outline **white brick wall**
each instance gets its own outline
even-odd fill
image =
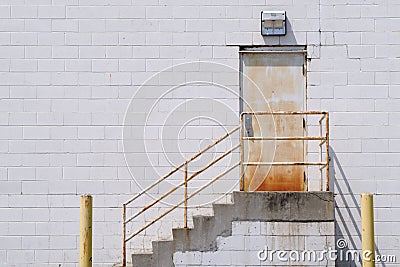
[[[337,193],[337,234],[344,237],[351,246],[359,247],[360,231],[358,203],[360,193],[366,190],[376,193],[377,246],[380,254],[392,254],[398,248],[399,198],[400,111],[399,24],[400,4],[392,0],[320,0],[295,1],[289,0],[209,1],[67,0],[0,0],[0,191],[0,263],[5,266],[33,264],[38,267],[48,264],[73,266],[77,264],[79,194],[88,192],[94,195],[95,216],[94,229],[94,261],[96,265],[110,264],[120,261],[120,204],[140,189],[129,174],[122,152],[122,123],[130,99],[144,81],[159,71],[174,64],[190,61],[214,61],[238,68],[238,45],[307,45],[309,60],[308,72],[308,109],[326,110],[331,113],[331,146],[333,190]],[[218,90],[205,90],[200,94],[193,91],[172,94],[174,105],[160,104],[153,122],[160,128],[163,116],[188,98],[200,96],[219,99],[211,105],[185,105],[168,123],[179,127],[187,119],[204,114],[213,116],[228,129],[236,124],[238,111],[237,96]],[[142,185],[149,183],[154,176],[170,171],[170,164],[160,152],[159,132],[149,132],[148,144],[151,160],[162,167],[154,169],[147,164],[140,133],[131,143],[135,167],[131,171]],[[143,109],[175,82],[205,79],[220,82],[238,92],[238,77],[231,73],[221,73],[206,67],[199,75],[196,69],[187,70],[184,76],[160,76],[167,86],[158,91],[153,87],[137,97]],[[288,34],[281,37],[262,37],[259,32],[260,10],[287,10]],[[223,132],[203,124],[202,131],[183,131],[184,155],[198,151],[198,139],[203,137],[218,138]],[[151,230],[134,242],[133,250],[148,249],[155,232]],[[215,195],[228,184],[230,188],[238,178],[236,172],[207,193]],[[167,218],[164,226],[154,228],[160,236],[168,236],[172,217]],[[145,118],[144,114],[132,114],[135,125],[143,125]],[[165,142],[165,147],[176,153],[176,143]],[[180,211],[175,214],[178,224],[182,224]],[[152,79],[147,84],[158,84],[160,80]],[[203,195],[204,200],[213,195]]]

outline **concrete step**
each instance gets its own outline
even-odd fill
[[[158,267],[173,267],[173,261],[172,257],[174,252],[173,241],[153,241],[152,244],[153,252],[152,265]]]
[[[193,229],[189,228],[174,228],[173,230],[172,228],[173,240],[173,247],[175,250],[176,251],[187,251],[189,250],[191,246],[190,245],[192,238],[192,233]]]
[[[143,254],[132,254],[132,265],[133,267],[140,266],[147,266],[151,267],[152,265],[153,254],[151,253],[147,253]]]

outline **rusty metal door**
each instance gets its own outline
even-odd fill
[[[306,76],[305,55],[304,51],[241,51],[241,112],[265,112],[288,111],[302,111],[306,109]],[[260,164],[243,166],[241,180],[244,191],[305,191],[307,183],[304,166],[284,165],[272,166],[268,164]],[[295,162],[304,161],[305,151],[304,141],[294,140],[243,140],[243,162]],[[304,118],[301,116],[245,115],[243,119],[244,129],[244,136],[265,137],[275,137],[304,136]]]

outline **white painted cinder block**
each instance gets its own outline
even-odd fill
[[[239,45],[301,45],[307,47],[308,63],[308,110],[328,110],[331,115],[331,172],[338,205],[338,231],[349,243],[353,240],[359,249],[358,232],[355,228],[359,223],[357,196],[363,189],[376,193],[380,209],[377,213],[379,220],[390,220],[377,224],[377,245],[381,254],[389,254],[396,248],[399,201],[398,160],[400,152],[400,111],[399,16],[400,6],[394,0],[302,1],[283,0],[221,1],[183,1],[37,0],[33,1],[5,0],[0,3],[0,142],[0,221],[7,223],[0,226],[0,246],[0,262],[6,266],[31,264],[37,266],[65,263],[68,267],[77,265],[78,216],[79,194],[85,192],[95,194],[94,202],[102,206],[96,210],[95,224],[108,220],[109,228],[119,230],[103,238],[97,233],[94,255],[94,265],[110,265],[120,261],[120,217],[118,209],[125,200],[167,172],[182,159],[199,151],[202,138],[215,140],[238,123],[238,96],[211,86],[185,88],[168,93],[156,104],[160,96],[175,85],[201,80],[227,85],[235,94],[239,92],[239,78],[237,72],[223,71],[210,65],[200,65],[199,61],[218,62],[239,69]],[[261,10],[286,10],[288,35],[280,37],[264,37],[260,35],[260,14]],[[219,251],[190,257],[195,265],[259,265],[255,254],[231,255]],[[181,217],[171,216],[153,235],[133,244],[132,249],[138,251],[149,248],[151,239],[170,234],[170,225],[182,223]],[[280,228],[237,223],[232,230],[235,238],[243,232],[250,243],[255,234],[272,233]],[[127,147],[122,143],[124,114],[133,95],[137,101],[130,111],[138,112],[129,118],[136,129]],[[207,199],[217,196],[239,178],[236,170],[198,199]],[[171,139],[163,143],[159,139],[171,129],[178,131],[187,122],[176,143]],[[142,141],[146,112],[154,104],[155,110],[148,120],[152,128],[146,132],[149,141]],[[184,62],[196,62],[177,71],[158,75],[161,70]],[[188,121],[198,116],[210,117],[214,122]],[[309,239],[304,243],[312,246],[321,241]],[[217,174],[223,167],[219,166],[208,174]],[[124,158],[123,150],[134,153]],[[148,86],[142,91],[138,88],[145,82]],[[135,204],[143,207],[149,199]],[[201,101],[187,101],[193,98],[206,98]],[[173,179],[183,179],[181,173]],[[250,260],[240,262],[247,255]],[[155,195],[166,187],[155,190]],[[106,213],[102,208],[113,210]]]

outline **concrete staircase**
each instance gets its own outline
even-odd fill
[[[334,198],[332,192],[233,192],[233,204],[213,204],[214,216],[193,216],[193,228],[173,229],[173,240],[169,241],[152,241],[153,254],[132,254],[132,260],[133,266],[166,267],[170,267],[174,266],[173,259],[173,253],[180,251],[215,251],[217,248],[216,240],[218,236],[230,236],[232,232],[232,222],[235,221],[308,222],[322,222],[334,220]]]

